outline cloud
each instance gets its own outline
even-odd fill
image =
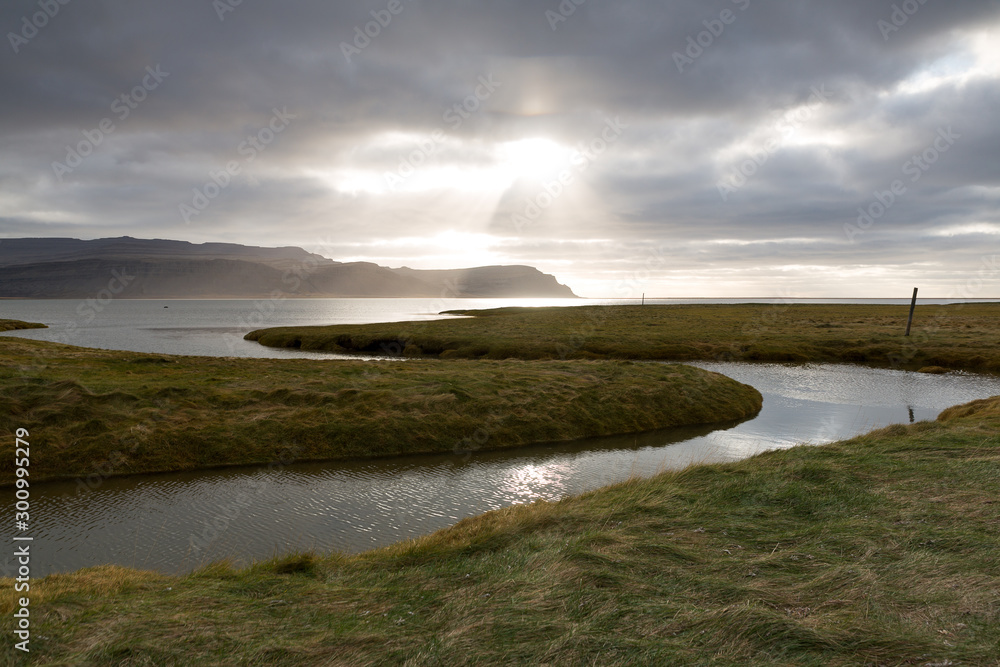
[[[563,17],[556,2],[474,3],[455,0],[410,0],[357,2],[240,3],[227,12],[200,0],[80,3],[72,0],[29,33],[38,2],[7,2],[0,10],[5,41],[0,56],[0,236],[149,236],[336,249],[345,258],[418,266],[460,267],[475,259],[534,264],[591,296],[612,296],[658,248],[668,248],[670,259],[643,273],[642,291],[682,297],[695,280],[703,294],[737,295],[793,289],[801,296],[833,292],[855,296],[896,294],[916,278],[942,296],[979,261],[998,216],[1000,134],[993,111],[1000,101],[1000,12],[995,2],[930,0],[891,4],[865,1],[770,3],[754,0],[585,2]],[[845,232],[898,179],[907,190],[861,234]],[[234,162],[239,168],[204,209],[186,219],[181,210]],[[957,139],[914,179],[907,167],[950,128]],[[246,142],[263,138],[277,108],[295,116],[286,129],[249,153]],[[149,67],[170,73],[138,100],[130,96],[148,78]],[[597,151],[609,121],[628,126]],[[58,174],[73,152],[88,152],[76,167]],[[933,255],[933,268],[913,269]]]

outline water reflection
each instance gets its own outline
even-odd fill
[[[41,484],[32,487],[34,529],[33,572],[38,575],[108,562],[180,573],[222,557],[244,562],[295,549],[359,551],[432,532],[470,515],[536,499],[555,499],[628,479],[697,463],[735,460],[766,450],[804,443],[823,444],[892,423],[935,418],[939,411],[954,404],[1000,394],[1000,379],[962,374],[926,375],[842,366],[796,366],[705,363],[699,365],[756,386],[764,395],[764,410],[752,420],[477,454],[468,459],[447,455],[321,464],[295,464],[280,470],[261,468],[219,470],[108,480],[93,492],[74,482]]]
[[[512,467],[498,485],[498,491],[512,504],[531,502],[538,498],[559,498],[566,494],[566,487],[565,480],[571,477],[571,471],[568,467],[566,462],[551,462],[546,464],[529,463],[519,467]]]

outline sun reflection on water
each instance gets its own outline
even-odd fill
[[[567,490],[566,481],[572,477],[573,472],[568,464],[563,462],[553,462],[545,464],[528,463],[508,470],[500,482],[499,489],[501,494],[514,504],[529,503],[537,499],[555,500],[565,495]]]

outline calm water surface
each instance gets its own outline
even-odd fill
[[[360,551],[428,533],[484,511],[542,498],[555,499],[620,481],[694,463],[732,460],[800,443],[822,444],[893,423],[932,419],[947,406],[1000,394],[1000,378],[955,373],[938,376],[848,366],[717,363],[696,363],[757,387],[764,396],[764,410],[753,420],[710,427],[674,429],[635,436],[605,438],[472,456],[442,455],[343,463],[295,464],[279,469],[247,468],[106,480],[92,491],[79,482],[39,484],[32,487],[33,571],[34,576],[108,563],[179,573],[227,556],[241,563],[296,549]],[[13,512],[12,502],[6,503],[7,517]]]
[[[79,300],[0,300],[0,318],[46,323],[51,328],[5,333],[8,335],[89,347],[153,353],[231,357],[284,357],[337,358],[330,353],[307,353],[265,347],[242,338],[253,329],[281,326],[413,321],[443,318],[441,310],[491,308],[515,305],[534,306],[567,306],[636,303],[637,300],[553,299],[281,299],[277,300],[114,300],[102,305]],[[646,303],[888,303],[899,304],[910,303],[907,299],[860,300],[840,299],[677,299],[673,300],[647,300]],[[921,305],[956,301],[921,299]]]

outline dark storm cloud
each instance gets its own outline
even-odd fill
[[[358,3],[177,0],[173,2],[19,0],[0,7],[0,236],[121,234],[307,246],[335,234],[360,244],[343,248],[379,261],[373,242],[395,236],[434,235],[449,229],[494,234],[505,257],[568,270],[570,260],[597,261],[608,274],[623,271],[665,240],[677,247],[676,265],[752,268],[795,264],[901,266],[917,261],[930,245],[957,273],[995,234],[941,236],[940,230],[997,221],[1000,133],[994,117],[1000,96],[996,67],[963,81],[961,73],[982,65],[984,33],[996,39],[1000,3],[992,0],[792,2],[759,0],[587,2],[477,2],[454,0],[376,0]],[[487,170],[496,165],[496,144],[541,135],[569,147],[590,144],[615,117],[628,127],[527,225],[511,221],[543,192],[530,178],[511,182],[484,204],[480,197],[372,190],[437,130],[442,136],[423,169]],[[906,190],[862,235],[844,232],[896,180],[905,180]],[[903,170],[948,128],[958,137],[914,182]],[[182,212],[230,162],[239,167],[203,210],[186,220]],[[250,152],[246,140],[262,137],[276,110],[294,117],[272,140]],[[496,86],[465,115],[447,111],[475,95],[483,76]],[[62,173],[57,167],[81,141],[95,143],[80,165]],[[719,190],[754,156],[765,155],[742,186]],[[331,187],[347,174],[368,186]],[[923,88],[912,83],[923,74],[944,78]]]

